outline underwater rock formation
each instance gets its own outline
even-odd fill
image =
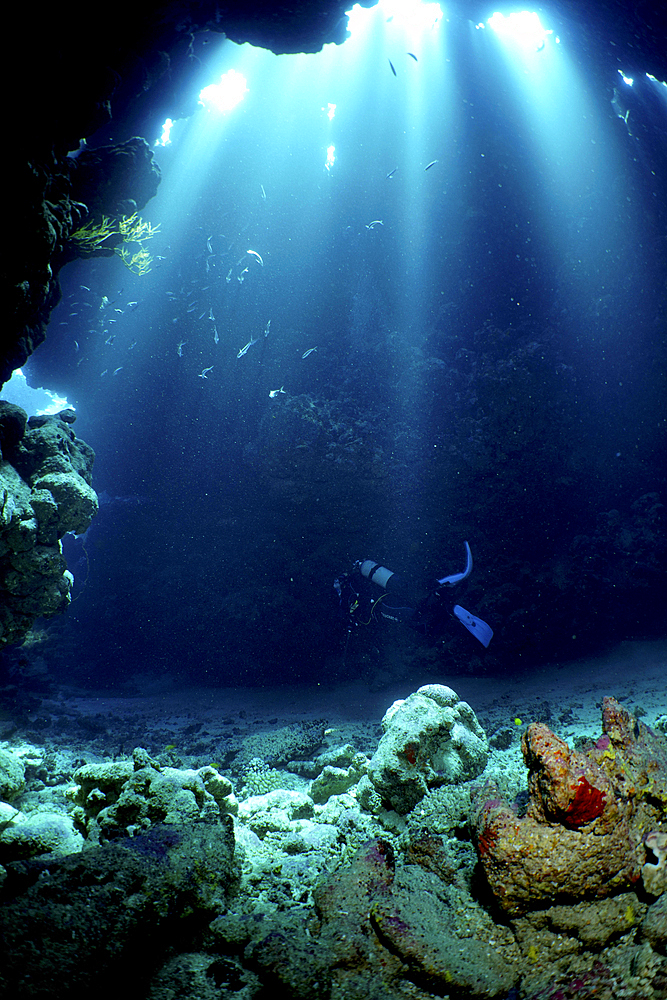
[[[8,869],[6,887],[9,895],[0,909],[0,937],[4,943],[0,969],[0,992],[6,996],[67,998],[100,995],[142,996],[141,984],[173,948],[193,939],[205,915],[222,906],[233,879],[234,830],[231,817],[224,817],[218,825],[201,824],[189,828],[157,827],[132,838],[126,838],[56,860],[30,872],[20,863]],[[38,957],[33,942],[40,941]]]
[[[66,410],[55,416],[28,417],[20,408],[0,401],[0,594],[2,598],[0,616],[0,645],[22,642],[36,617],[49,617],[63,611],[69,603],[73,578],[67,570],[60,540],[67,532],[84,533],[98,509],[97,497],[91,486],[94,452],[86,443],[77,438],[71,426],[75,418],[72,410]]]
[[[518,809],[497,796],[488,784],[480,790],[473,805],[472,824],[478,855],[494,897],[505,912],[514,916],[555,903],[608,897],[639,884],[646,861],[645,831],[658,832],[667,815],[667,747],[661,738],[635,719],[612,698],[603,699],[603,735],[586,753],[573,750],[542,723],[531,723],[522,739],[522,751],[528,770],[529,803],[525,816],[519,816]]]
[[[383,737],[369,764],[369,778],[382,800],[401,814],[408,813],[423,797],[429,789],[444,784],[467,781],[479,775],[485,768],[488,758],[488,740],[473,711],[467,703],[459,700],[453,689],[437,684],[429,684],[421,687],[406,699],[394,703],[387,711],[382,721]]]
[[[519,978],[519,969],[505,931],[481,924],[476,913],[464,928],[455,915],[471,902],[448,865],[432,864],[435,846],[415,844],[404,865],[399,862],[389,841],[374,839],[359,849],[347,865],[342,865],[318,887],[313,899],[321,921],[321,943],[329,958],[334,981],[348,986],[350,996],[404,997],[408,994],[401,983],[402,978],[432,993],[470,999],[504,997]],[[497,946],[503,942],[504,954]]]
[[[163,768],[149,756],[143,748],[135,748],[132,760],[86,765],[73,775],[77,785],[71,797],[75,803],[74,821],[91,842],[98,842],[124,835],[134,835],[157,824],[188,826],[198,822],[219,823],[224,816],[238,812],[238,804],[232,792],[231,782],[211,766],[194,769]]]
[[[161,176],[160,170],[154,159],[152,151],[146,140],[140,137],[133,137],[125,142],[91,149],[84,149],[76,159],[69,161],[73,197],[86,206],[91,214],[118,216],[128,214],[143,206],[156,195]]]
[[[266,733],[265,753],[288,763],[281,771],[253,757],[238,772],[249,783],[237,803],[229,776],[203,760],[199,742],[180,755],[172,744],[155,757],[138,747],[129,758],[110,754],[80,767],[80,757],[38,746],[0,747],[0,850],[0,993],[20,997],[80,998],[123,994],[129,1000],[285,995],[294,1000],[450,998],[454,1000],[562,1000],[591,996],[649,998],[667,996],[667,893],[651,902],[648,882],[600,899],[540,903],[520,916],[498,912],[482,879],[468,820],[471,794],[479,778],[434,788],[406,818],[384,809],[367,813],[360,793],[366,776],[368,742],[330,745],[311,759],[290,760],[290,753],[320,746],[315,725],[305,733],[287,726]],[[631,804],[628,827],[647,866],[660,874],[664,865],[665,744],[608,698],[604,707],[605,736],[584,750],[572,751],[539,723],[525,740],[538,819],[557,836],[586,834],[603,820],[609,796]],[[238,732],[221,732],[209,741],[223,760],[248,750]],[[426,688],[466,716],[465,707],[448,688]],[[500,776],[514,766],[513,755],[491,758],[489,768]],[[534,880],[540,880],[539,867],[525,856]],[[261,735],[246,726],[254,750]],[[509,787],[519,789],[523,782],[513,776]],[[641,824],[652,831],[642,839]]]
[[[133,138],[123,143],[83,152],[78,160],[63,156],[51,156],[46,164],[36,163],[17,180],[16,200],[31,202],[16,232],[18,247],[8,260],[6,280],[8,304],[12,319],[7,331],[8,349],[0,351],[0,385],[10,377],[13,370],[18,369],[44,340],[50,316],[61,296],[57,273],[66,262],[85,255],[71,236],[82,224],[96,216],[131,215],[156,193],[160,174],[148,144],[143,138]],[[113,245],[108,245],[97,253],[108,256],[114,253]]]

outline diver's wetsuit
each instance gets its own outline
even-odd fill
[[[409,586],[395,586],[395,592],[379,591],[377,587],[358,572],[341,574],[334,586],[338,594],[341,613],[345,618],[349,614],[356,624],[370,624],[373,620],[378,621],[382,618],[408,625],[423,634],[439,631],[452,618],[444,597],[443,588],[437,588],[420,599],[416,598],[414,592]]]

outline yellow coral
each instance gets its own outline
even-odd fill
[[[149,222],[145,222],[136,211],[131,217],[123,216],[119,222],[119,231],[123,237],[124,242],[135,242],[140,243],[144,240],[151,238],[159,231],[161,225],[153,226]]]
[[[129,270],[138,275],[142,275],[148,273],[154,258],[142,247],[136,253],[132,254],[125,248],[116,248],[115,252]]]
[[[92,219],[83,226],[71,234],[70,239],[78,244],[83,251],[91,253],[102,248],[102,244],[111,236],[117,232],[114,221],[103,215],[101,223],[95,224]]]
[[[92,253],[105,249],[104,244],[111,236],[121,236],[123,243],[135,243],[140,247],[134,254],[124,248],[115,247],[114,251],[134,274],[142,275],[149,272],[154,258],[143,246],[143,241],[151,238],[159,232],[160,226],[154,226],[140,217],[136,211],[130,216],[122,216],[117,220],[103,215],[101,223],[95,223],[92,219],[70,235],[70,239],[77,244],[83,253]]]

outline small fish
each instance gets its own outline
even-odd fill
[[[227,283],[230,283],[231,281],[232,272],[232,268],[230,268],[227,275],[226,274],[226,279],[225,279]]]
[[[190,314],[196,311],[196,305],[194,305],[192,306],[186,310],[187,314]]]
[[[217,330],[217,326],[214,325],[214,343],[217,345],[219,342],[219,335]]]
[[[260,254],[253,250],[248,250],[247,253],[254,256],[257,259],[261,266],[264,266],[264,262]]]
[[[100,306],[100,310],[104,310],[110,303],[110,301],[106,295],[105,294],[102,298]]]
[[[237,279],[239,283],[243,283],[245,274],[249,273],[249,269],[246,267],[241,273],[241,274],[237,276]]]
[[[263,185],[261,184],[260,183],[261,195],[262,199],[265,200],[266,200],[266,193]]]
[[[102,377],[106,375],[108,371],[108,369],[105,369],[100,373],[100,377]]]
[[[133,350],[137,343],[136,339],[135,341],[134,339],[129,346],[128,349],[129,350]]]
[[[114,311],[119,314],[123,315],[124,313],[124,311],[123,310],[119,308],[115,308]]]
[[[386,179],[388,179],[392,178],[399,168],[397,167],[392,170],[386,175]]]
[[[245,355],[251,346],[257,342],[257,338],[252,338],[244,347],[240,349],[237,355],[237,359]]]
[[[68,315],[71,317],[78,316],[78,312],[74,311],[76,312],[72,312]]]
[[[317,351],[317,347],[314,347],[309,349],[302,355],[302,359],[304,359],[308,357],[312,353]]]
[[[208,379],[208,372],[212,371],[213,366],[209,366],[209,367],[204,368],[198,377],[206,379],[207,377]]]
[[[269,391],[269,396],[270,398],[274,398],[281,393],[286,394],[286,390],[285,392],[283,385],[278,389]]]
[[[78,352],[80,348],[79,344],[75,339],[74,343],[75,351]]]
[[[212,308],[211,306],[209,313],[208,319],[213,322],[215,322],[215,318],[213,314]]]
[[[370,230],[374,228],[379,225],[383,227],[383,221],[381,220],[373,220],[372,222],[366,225],[366,228]]]
[[[270,330],[271,321],[270,318],[267,322],[264,332],[264,336],[265,338],[269,336]]]
[[[428,163],[424,169],[424,171],[427,171],[432,167],[440,161],[436,159]]]
[[[106,346],[107,345],[112,345],[115,339],[116,335],[117,334],[111,334],[105,341]]]
[[[210,236],[207,240],[207,247],[209,254],[213,254],[212,246],[211,242],[211,238]]]
[[[397,75],[395,68],[391,60],[388,60],[391,70],[394,76],[396,77]]]
[[[89,292],[91,290],[88,286],[82,285],[80,285],[80,289],[84,290]]]
[[[203,319],[206,314],[205,311],[198,317],[198,321],[199,320]]]
[[[183,348],[187,342],[183,340],[183,341],[179,342],[178,346],[177,347],[177,353],[179,357],[183,357]]]
[[[138,301],[132,301],[127,303],[128,308],[135,310],[138,306]]]
[[[407,52],[407,55],[414,59],[416,63],[417,61],[418,63],[418,59],[417,57],[414,53],[410,52]]]
[[[112,374],[115,376],[115,375],[122,370],[123,366],[119,366],[114,370]]]

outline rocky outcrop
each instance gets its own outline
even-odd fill
[[[0,401],[0,645],[22,642],[36,617],[48,617],[64,611],[70,601],[73,578],[67,569],[60,540],[67,532],[84,533],[98,509],[97,497],[91,486],[94,452],[86,443],[77,438],[71,426],[75,418],[72,410],[66,410],[56,416],[37,416],[29,418],[19,407]]]
[[[604,898],[637,886],[648,861],[648,876],[654,875],[653,852],[667,815],[667,749],[664,740],[634,718],[612,698],[603,699],[603,734],[587,752],[573,750],[542,723],[531,723],[522,739],[522,751],[528,771],[529,802],[525,815],[520,815],[518,806],[507,803],[488,785],[479,791],[473,810],[472,824],[478,855],[495,899],[505,912],[515,916],[551,904]],[[656,833],[647,842],[645,830]]]
[[[387,711],[382,721],[383,737],[369,764],[368,777],[383,802],[401,814],[407,813],[421,800],[429,789],[445,784],[461,783],[477,776],[484,770],[488,759],[488,742],[485,734],[470,706],[459,699],[451,688],[436,683],[421,687],[406,699],[394,703]]]
[[[146,996],[140,985],[173,947],[193,943],[204,919],[221,907],[234,879],[234,831],[231,817],[224,817],[217,825],[201,824],[182,828],[158,826],[142,834],[86,850],[32,869],[23,862],[10,867],[7,877],[9,899],[4,899],[0,914],[0,935],[4,943],[0,982],[0,992],[7,996],[68,998],[101,995]],[[34,954],[33,940],[40,940],[39,959]],[[135,969],[129,978],[127,968]]]

